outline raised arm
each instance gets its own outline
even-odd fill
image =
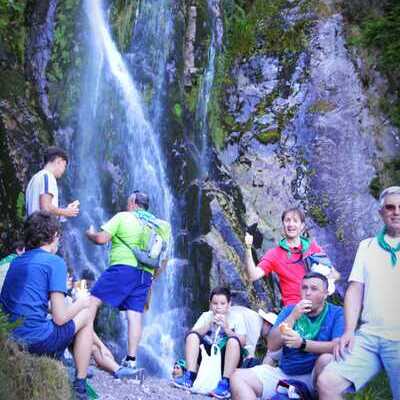
[[[265,276],[265,274],[263,270],[255,265],[251,250],[253,241],[253,236],[248,233],[246,233],[245,238],[245,257],[244,261],[246,269],[246,273],[248,278],[251,282],[253,282]]]

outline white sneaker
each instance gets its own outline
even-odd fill
[[[121,366],[135,370],[137,369],[137,361],[128,360],[124,359],[121,364]]]

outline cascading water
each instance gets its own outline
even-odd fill
[[[127,65],[113,42],[100,0],[85,0],[85,7],[90,29],[89,45],[90,55],[83,82],[84,88],[79,113],[79,129],[69,149],[72,161],[72,177],[68,189],[73,197],[81,201],[81,217],[66,224],[65,252],[68,261],[78,269],[90,266],[93,270],[100,272],[107,267],[107,249],[91,245],[83,237],[84,230],[93,223],[97,228],[124,205],[120,202],[134,189],[145,190],[150,196],[150,207],[154,214],[170,222],[173,208],[173,198],[168,187],[159,143],[156,136],[157,128],[162,116],[162,108],[150,110],[153,114],[157,114],[156,124],[151,126],[146,118],[146,112]],[[146,316],[142,342],[139,351],[139,362],[152,373],[166,375],[175,355],[174,345],[176,332],[176,318],[179,313],[172,295],[177,277],[171,261],[162,275],[154,281],[152,300],[149,312]],[[154,90],[160,90],[160,84],[154,86]],[[126,342],[126,338],[122,338],[123,346]]]
[[[220,0],[208,0],[208,10],[211,28],[211,38],[208,53],[208,60],[206,68],[202,78],[202,82],[199,94],[196,111],[196,130],[199,140],[197,144],[198,154],[198,162],[199,178],[202,180],[207,176],[209,164],[209,129],[208,122],[209,102],[212,88],[214,83],[216,64],[216,57],[218,52],[222,45],[223,27],[223,22],[221,18],[220,4]]]
[[[223,22],[221,17],[220,0],[207,0],[211,36],[208,51],[208,56],[207,65],[201,78],[201,84],[198,97],[195,118],[195,138],[192,151],[197,166],[196,187],[197,205],[195,213],[195,223],[192,228],[191,234],[195,240],[191,250],[193,259],[201,276],[201,268],[198,267],[202,264],[202,253],[201,249],[197,248],[197,240],[204,232],[204,226],[203,215],[205,214],[203,206],[204,200],[203,196],[204,185],[208,177],[210,161],[209,125],[208,124],[209,104],[212,90],[214,83],[216,67],[216,58],[222,46],[223,32]]]

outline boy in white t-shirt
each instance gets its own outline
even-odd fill
[[[230,398],[230,387],[229,378],[236,368],[240,366],[242,359],[242,350],[246,343],[246,328],[245,323],[241,314],[230,310],[231,306],[231,294],[228,288],[222,287],[218,287],[213,289],[210,295],[210,311],[203,312],[191,330],[187,335],[185,341],[185,354],[187,369],[183,376],[175,379],[173,383],[176,387],[187,389],[192,387],[197,375],[197,370],[201,360],[200,351],[200,345],[203,344],[209,353],[212,344],[215,343],[221,348],[222,373],[222,377],[217,386],[209,395],[221,399]]]

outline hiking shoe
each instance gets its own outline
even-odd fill
[[[190,371],[185,371],[185,372],[182,376],[175,378],[173,382],[172,381],[173,386],[184,389],[188,389],[192,388],[193,384],[193,380],[192,382]]]
[[[75,379],[73,386],[74,399],[77,400],[89,400],[89,398],[87,394],[86,385],[86,379]]]
[[[123,367],[129,368],[135,370],[137,369],[137,363],[135,359],[135,361],[129,360],[124,359],[121,364],[122,368]]]
[[[230,390],[230,385],[227,379],[226,378],[222,378],[218,383],[217,387],[210,393],[210,396],[220,399],[230,399],[231,395]]]
[[[118,369],[118,370],[114,372],[113,376],[117,379],[122,379],[137,378],[137,374],[138,370],[133,368],[122,366]]]

